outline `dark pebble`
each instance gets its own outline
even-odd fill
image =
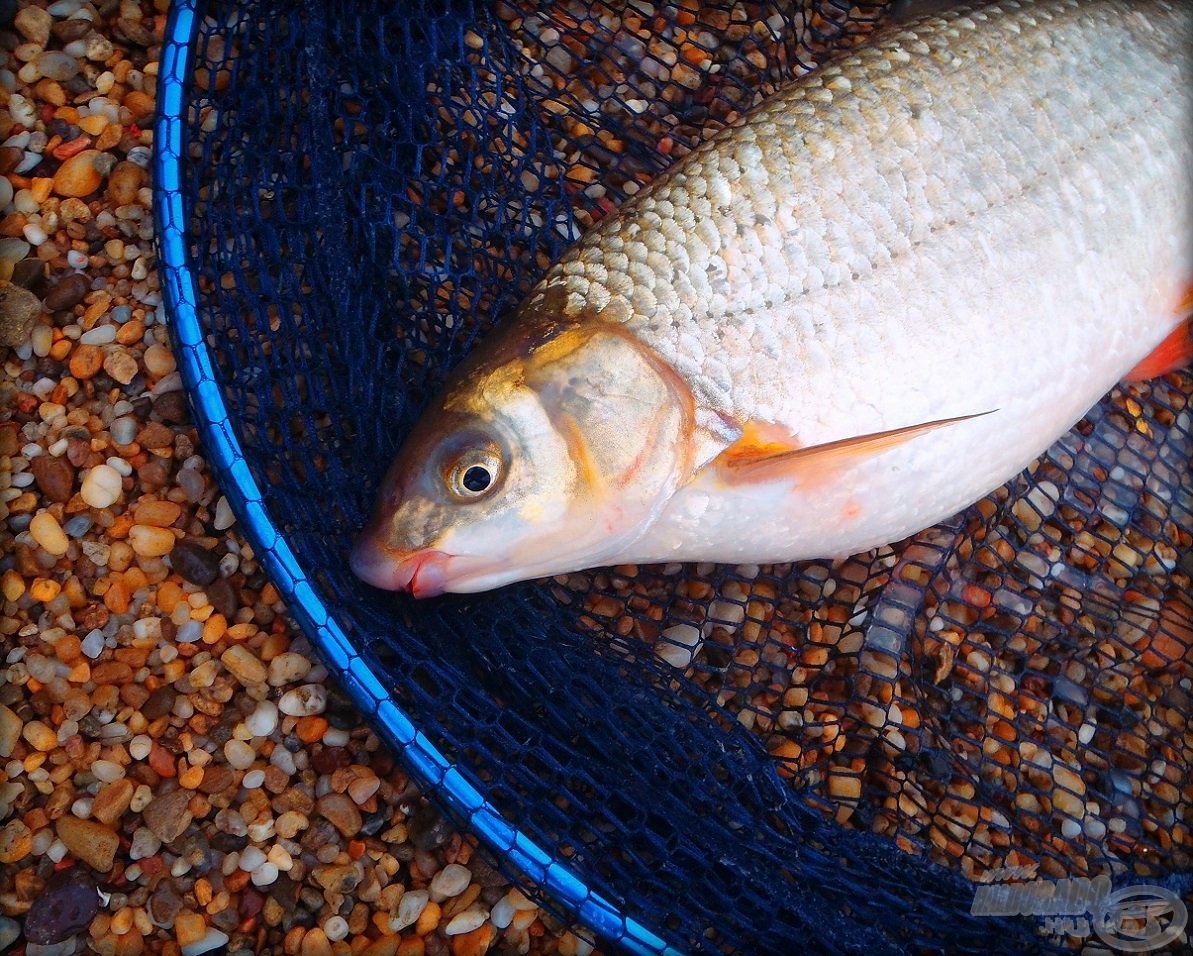
[[[264,899],[261,894],[249,888],[245,888],[241,894],[239,905],[239,914],[242,919],[254,917],[260,913],[263,906]]]
[[[116,38],[125,40],[132,45],[147,48],[154,45],[154,37],[153,32],[141,22],[122,17],[116,20],[114,28]]]
[[[165,684],[152,691],[141,709],[142,715],[148,720],[156,720],[171,713],[178,693],[172,685]]]
[[[184,539],[178,542],[170,554],[170,562],[173,569],[186,581],[204,587],[215,581],[219,575],[219,557],[211,551],[193,541]]]
[[[209,923],[226,933],[231,933],[236,930],[240,922],[240,918],[236,910],[232,908],[226,908],[209,917]]]
[[[16,263],[13,271],[12,280],[13,284],[20,286],[36,294],[40,294],[40,287],[43,283],[45,278],[45,267],[41,260],[36,258],[27,258]]]
[[[321,746],[313,748],[310,759],[312,768],[319,774],[332,774],[335,770],[347,767],[352,764],[352,756],[346,748]]]
[[[25,917],[24,931],[27,942],[42,945],[56,944],[87,928],[99,909],[98,886],[82,865],[53,873],[47,881],[43,892],[35,898]]]
[[[163,928],[172,928],[176,917],[183,907],[185,903],[175,890],[172,881],[167,878],[158,882],[147,903],[147,912],[154,925]]]
[[[24,155],[23,150],[15,147],[0,147],[0,174],[5,175],[13,172],[20,163]]]
[[[154,458],[138,468],[136,472],[142,486],[147,490],[163,487],[170,481],[170,463]],[[132,384],[136,384],[136,378]]]
[[[81,467],[87,460],[91,452],[89,440],[81,439],[71,437],[68,441],[66,456],[67,460],[75,467]]]
[[[359,713],[352,701],[342,687],[335,683],[327,684],[328,698],[327,706],[323,715],[332,727],[343,730],[352,730],[360,725]]]
[[[204,770],[204,774],[198,789],[203,793],[207,795],[219,793],[232,787],[235,783],[235,774],[229,767],[212,762]]]
[[[227,579],[220,578],[207,586],[205,592],[213,607],[226,618],[230,619],[234,617],[240,606],[238,598],[235,591]]]
[[[51,31],[61,44],[65,45],[86,35],[92,28],[91,21],[83,19],[78,20],[69,19],[56,21],[51,27]]]
[[[430,850],[442,846],[450,839],[453,829],[449,821],[441,815],[435,807],[428,803],[419,808],[409,820],[407,825],[410,842],[419,850]]]
[[[174,392],[168,392],[154,399],[152,405],[153,413],[163,422],[170,424],[189,424],[190,417],[183,392],[178,391]]]
[[[286,873],[282,871],[267,890],[268,896],[272,898],[284,908],[289,909],[293,908],[298,892],[298,884]]]
[[[65,503],[69,501],[73,492],[75,473],[70,463],[64,458],[41,455],[32,459],[31,468],[35,482],[44,497],[51,501]]]
[[[82,301],[85,296],[90,292],[90,281],[85,275],[78,273],[73,273],[57,281],[47,292],[43,301],[45,308],[50,311],[61,311],[72,307]]]

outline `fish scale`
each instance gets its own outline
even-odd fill
[[[1186,320],[1193,280],[1193,3],[1108,0],[1002,0],[915,21],[793,82],[708,140],[587,233],[546,274],[511,321],[463,365],[402,450],[355,563],[365,579],[416,591],[465,590],[601,564],[694,560],[762,563],[844,555],[900,539],[959,511],[1024,468]],[[458,432],[479,436],[494,481],[482,504],[443,493]]]
[[[1151,189],[1151,223],[1172,242],[1162,219],[1188,207],[1188,195],[1174,195],[1172,169],[1189,167],[1187,137],[1146,135],[1138,127],[1181,129],[1189,111],[1177,91],[1188,87],[1189,14],[1173,3],[1001,3],[904,29],[796,83],[717,136],[582,239],[539,288],[576,278],[571,262],[585,266],[584,310],[625,296],[629,328],[682,374],[702,402],[737,419],[772,417],[811,441],[843,437],[843,422],[824,407],[869,406],[846,424],[863,431],[894,427],[914,416],[986,410],[955,405],[945,393],[930,407],[901,408],[896,398],[910,369],[870,369],[864,385],[847,373],[909,338],[968,339],[969,362],[952,341],[937,355],[916,349],[925,379],[962,363],[1001,364],[986,400],[1001,403],[1016,380],[1028,381],[1020,363],[1026,349],[1002,350],[969,321],[992,290],[956,285],[960,270],[1000,265],[981,278],[988,287],[1003,283],[1007,269],[1023,271],[1040,251],[1050,252],[1066,298],[1081,292],[1091,322],[1146,321],[1138,306],[1105,297],[1101,278],[1077,288],[1082,263],[1055,244],[1053,223],[1040,223],[1042,209],[1067,218],[1073,243],[1101,241],[1104,260],[1117,259],[1123,238],[1104,221],[1110,196],[1139,193],[1126,181],[1132,173]],[[1043,307],[1010,314],[990,307],[986,318],[997,331],[1080,357],[1074,337],[1047,333]],[[618,273],[611,249],[640,264],[663,236],[663,257],[628,275],[626,286],[600,282],[587,267]],[[790,392],[776,403],[774,387],[757,387],[794,370],[817,370],[818,389]],[[727,330],[756,358],[753,381],[729,374]],[[1100,395],[1133,363],[1125,359],[1100,377]],[[871,291],[863,286],[884,268],[897,269],[898,278]],[[1170,152],[1136,165],[1137,150],[1153,151],[1160,141]],[[1141,265],[1158,261],[1145,242]],[[778,263],[764,253],[787,251]],[[991,249],[998,242],[1024,250]],[[1134,338],[1124,326],[1116,338]]]

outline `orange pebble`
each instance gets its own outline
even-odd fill
[[[120,614],[125,612],[129,609],[131,596],[123,580],[113,581],[105,593],[103,598],[105,606],[113,613]]]
[[[295,730],[297,736],[305,743],[312,743],[321,740],[329,727],[329,723],[323,716],[306,716],[299,718]]]
[[[71,669],[66,676],[69,683],[83,684],[91,680],[91,672],[90,663],[85,660],[80,660]]]
[[[203,768],[195,766],[188,766],[178,777],[180,787],[190,790],[194,790],[201,784],[204,774]]]
[[[65,360],[70,353],[73,344],[71,340],[65,338],[53,343],[49,351],[49,357],[56,361],[61,362]]]
[[[29,587],[29,594],[36,601],[43,603],[47,603],[57,597],[61,590],[61,586],[58,582],[51,579],[43,578],[36,578]]]
[[[366,849],[366,845],[363,841],[353,840],[348,842],[347,850],[351,859],[356,860],[363,856]]]
[[[117,540],[127,538],[130,530],[134,524],[132,516],[126,512],[116,517],[112,525],[107,531],[107,535],[110,539]]]
[[[54,652],[56,657],[65,663],[71,663],[79,658],[81,651],[81,641],[75,634],[68,634],[58,639],[54,645]]]
[[[182,588],[174,582],[166,581],[159,585],[156,594],[156,603],[159,609],[169,615],[184,596]]]
[[[220,613],[211,613],[206,619],[202,631],[202,641],[206,644],[213,644],[218,642],[225,634],[228,629],[226,618]],[[210,607],[204,609],[210,611]],[[195,612],[191,612],[193,618]]]
[[[176,776],[176,770],[173,759],[169,752],[155,742],[152,745],[147,761],[150,767],[163,778],[172,778]]]

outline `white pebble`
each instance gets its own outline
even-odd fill
[[[265,778],[265,772],[259,768],[247,772],[241,782],[243,787],[248,790],[254,790],[258,789],[263,785]]]
[[[40,246],[45,243],[48,237],[45,230],[40,223],[34,222],[29,222],[23,227],[22,232],[27,241],[34,246]]]
[[[342,728],[329,727],[322,737],[322,742],[325,746],[340,747],[347,746],[350,740],[350,731]]]
[[[134,636],[138,639],[144,641],[155,641],[160,640],[162,632],[161,619],[156,617],[141,618],[134,622],[133,627]]]
[[[1062,836],[1067,839],[1072,840],[1077,838],[1082,832],[1082,825],[1076,820],[1071,818],[1067,818],[1063,820],[1061,827]]]
[[[427,890],[414,890],[406,892],[402,897],[396,913],[390,918],[389,925],[391,931],[400,931],[414,924],[418,919],[429,901],[429,894]]]
[[[504,897],[491,908],[490,919],[494,926],[499,930],[503,930],[507,928],[512,920],[515,913],[515,909],[508,899]]]
[[[97,326],[86,332],[81,336],[79,340],[81,344],[90,345],[104,345],[109,344],[115,341],[117,329],[113,324],[106,324]]]
[[[203,626],[200,621],[189,619],[179,626],[176,636],[176,642],[181,643],[192,643],[201,639]],[[186,611],[186,605],[180,602],[179,607],[183,607]]]
[[[129,462],[117,456],[111,456],[106,461],[107,466],[114,470],[123,477],[129,477],[132,473],[132,467]]]
[[[136,760],[143,760],[148,756],[152,748],[152,741],[150,737],[144,734],[139,734],[132,739],[129,744],[129,752],[131,757]]]
[[[446,936],[453,936],[471,932],[477,929],[484,923],[488,916],[484,909],[472,906],[452,918],[443,931]]]
[[[230,738],[225,744],[223,750],[228,763],[233,769],[244,770],[251,766],[256,756],[254,749],[246,742]]]
[[[330,918],[323,924],[323,930],[328,940],[334,942],[344,939],[348,935],[349,929],[347,921],[342,917],[337,915]]]
[[[216,503],[215,511],[213,521],[213,527],[219,531],[225,530],[230,527],[235,523],[236,519],[230,504],[225,496],[220,496]]]
[[[254,710],[245,720],[245,725],[253,737],[266,737],[275,729],[278,719],[278,708],[273,702],[268,700],[259,702]]]
[[[89,263],[89,258],[85,253],[72,249],[67,254],[67,261],[69,266],[77,270],[81,270],[87,267]]]
[[[116,470],[107,464],[99,464],[89,470],[81,483],[80,494],[84,502],[90,507],[101,509],[108,508],[118,501],[122,493],[122,477]]]
[[[1078,740],[1083,745],[1088,745],[1094,737],[1096,730],[1095,725],[1089,722],[1085,722],[1080,727],[1078,733]]]
[[[663,631],[661,639],[655,643],[654,648],[658,657],[677,668],[686,668],[698,652],[701,642],[700,630],[691,624],[676,624]]]
[[[251,873],[267,861],[267,855],[258,847],[250,845],[240,852],[239,867],[240,869]]]
[[[457,896],[465,891],[471,882],[471,872],[465,867],[459,864],[451,863],[446,866],[433,877],[430,886],[431,899],[438,903],[446,899]]]
[[[275,687],[301,680],[306,677],[312,668],[312,662],[297,652],[288,651],[280,654],[271,661],[269,666],[268,683]]]
[[[105,644],[104,634],[98,629],[92,629],[81,642],[81,650],[87,657],[93,660],[99,657],[103,651]]]
[[[101,782],[106,783],[121,779],[124,775],[124,771],[122,766],[114,761],[100,759],[92,762],[90,769],[93,776]]]
[[[181,947],[181,956],[199,956],[223,946],[229,941],[229,935],[212,926],[208,926],[205,934],[201,939]]]
[[[279,869],[274,863],[267,860],[251,872],[251,882],[256,886],[266,886],[270,885],[276,881],[279,874]]]
[[[325,687],[319,684],[306,684],[286,692],[279,701],[278,706],[280,712],[288,716],[311,716],[323,713],[327,704],[327,693]]]

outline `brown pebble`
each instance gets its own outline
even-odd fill
[[[90,292],[91,280],[85,275],[81,273],[73,273],[62,278],[51,287],[46,294],[43,301],[44,306],[48,311],[55,312],[71,308],[80,302]]]
[[[32,5],[28,5],[19,10],[12,21],[18,32],[31,43],[44,48],[49,40],[52,21],[51,15],[44,9]]]
[[[137,441],[143,448],[158,449],[173,447],[174,431],[162,423],[149,421],[137,434]]]
[[[101,822],[110,826],[115,825],[129,807],[135,788],[132,780],[126,777],[105,784],[94,797],[92,808],[92,816]]]
[[[358,809],[351,799],[345,794],[337,793],[329,793],[319,798],[316,802],[316,810],[331,823],[344,837],[354,837],[359,833],[362,823],[362,818]]]
[[[136,202],[139,189],[145,184],[145,171],[139,166],[129,161],[122,161],[115,166],[109,176],[107,191],[108,196],[111,201],[119,206],[131,205]],[[129,104],[126,98],[125,105]]]
[[[342,894],[348,894],[355,890],[361,880],[361,875],[354,866],[346,864],[332,864],[315,867],[310,874],[320,886],[329,891]]]
[[[111,827],[95,821],[81,819],[71,814],[67,814],[58,819],[56,826],[57,835],[70,853],[78,859],[99,872],[107,872],[112,868],[119,842],[119,836]]]
[[[5,146],[0,148],[0,175],[7,175],[13,172],[24,158],[24,151],[19,148]]]
[[[155,107],[154,98],[146,92],[131,89],[126,95],[122,105],[129,110],[135,123],[140,123],[154,113]]]
[[[31,334],[35,323],[42,310],[42,305],[36,295],[17,285],[7,284],[0,286],[0,347],[15,347],[25,342]]]
[[[46,455],[40,455],[32,459],[31,468],[37,486],[48,500],[63,503],[69,501],[73,491],[75,473],[69,462],[63,458]]]
[[[168,424],[187,424],[191,421],[183,392],[178,391],[166,393],[153,400],[153,412],[164,422]]]
[[[198,788],[201,793],[208,795],[221,793],[233,787],[236,781],[234,773],[227,765],[211,763],[204,770],[202,779]]]
[[[169,714],[172,710],[178,693],[173,686],[167,684],[157,688],[150,693],[141,710],[143,716],[152,721]]]
[[[92,194],[99,188],[103,180],[101,169],[105,154],[98,150],[90,149],[81,152],[67,159],[53,175],[53,189],[56,194],[63,197],[84,197]]]
[[[192,816],[187,807],[191,795],[185,790],[177,789],[157,796],[141,811],[146,826],[162,843],[169,843],[181,836],[192,820]]]
[[[99,373],[103,365],[103,352],[98,346],[88,345],[78,345],[72,350],[68,366],[69,370],[72,376],[81,381],[89,380]]]
[[[112,379],[123,385],[128,385],[137,374],[139,367],[136,359],[128,350],[122,347],[115,347],[106,357],[103,362],[103,369]]]

